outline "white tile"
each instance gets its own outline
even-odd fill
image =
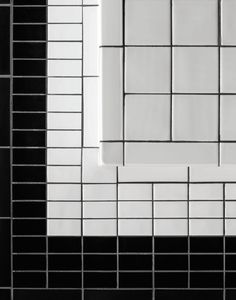
[[[111,143],[107,142],[105,143],[101,143],[100,146],[100,159],[99,164],[104,165],[114,165],[118,166],[119,165],[123,165],[123,143]]]
[[[81,132],[79,131],[48,131],[47,134],[47,146],[50,147],[81,147]]]
[[[47,129],[51,130],[54,129],[79,130],[81,129],[81,113],[48,113],[47,116]]]
[[[99,5],[100,3],[100,1],[98,0],[83,0],[83,5]]]
[[[126,96],[125,101],[125,138],[128,140],[162,140],[169,139],[170,133],[170,96],[163,95],[157,96],[151,95],[147,96],[137,95],[131,96]]]
[[[49,183],[80,183],[81,179],[81,167],[71,166],[72,167],[64,166],[48,166],[47,169],[47,179]]]
[[[209,47],[175,47],[173,51],[174,54],[173,59],[173,91],[177,93],[214,93],[218,92],[218,49]]]
[[[225,187],[225,199],[228,200],[236,200],[236,184],[226,184]]]
[[[82,85],[81,78],[48,78],[48,90],[49,94],[81,94],[82,90]]]
[[[79,220],[48,220],[47,223],[47,235],[50,236],[81,236],[81,221]]]
[[[81,112],[81,105],[82,101],[81,96],[71,95],[65,95],[67,96],[61,95],[48,95],[47,98],[47,106],[48,112]]]
[[[152,185],[150,184],[119,184],[118,190],[119,200],[152,200]]]
[[[98,126],[99,122],[98,117],[98,79],[96,78],[84,78],[84,102],[83,109],[84,115],[83,113],[84,127],[83,129],[84,133],[83,135],[84,139],[84,147],[94,147],[98,146]]]
[[[190,235],[214,236],[217,235],[219,236],[223,234],[223,220],[218,219],[205,219],[199,220],[193,219],[189,221],[190,233]]]
[[[236,202],[234,201],[231,202],[227,201],[226,200],[225,207],[225,217],[228,218],[236,218]]]
[[[154,218],[187,218],[187,202],[178,201],[174,202],[169,201],[167,202],[162,201],[158,202],[155,202],[154,205]]]
[[[49,202],[47,205],[47,218],[56,219],[54,218],[67,219],[77,219],[81,218],[81,203],[77,202]]]
[[[83,10],[83,59],[84,67],[83,72],[84,76],[98,75],[98,30],[97,25],[98,7],[84,7]]]
[[[57,7],[48,6],[48,22],[51,23],[81,23],[82,21],[82,7],[77,6],[79,7],[73,6],[74,7],[62,6],[55,6]]]
[[[82,4],[82,0],[48,0],[48,5],[80,5]]]
[[[114,184],[100,184],[94,185],[90,184],[88,185],[84,184],[83,187],[83,200],[85,201],[94,200],[98,201],[107,200],[113,201],[111,200],[116,200],[116,190],[117,186]]]
[[[86,236],[116,236],[117,232],[116,227],[116,220],[83,220],[83,235]]]
[[[222,165],[227,164],[236,164],[236,157],[235,153],[236,149],[236,143],[221,143],[221,163]]]
[[[82,25],[80,24],[49,24],[48,27],[48,40],[51,41],[81,41],[82,39]]]
[[[216,166],[195,166],[191,168],[190,169],[190,180],[193,182],[225,182],[229,182],[236,181],[236,166],[231,165],[229,166],[221,166],[220,168]]]
[[[216,202],[212,201],[201,201],[203,202],[195,201],[190,201],[189,206],[189,214],[190,218],[223,218],[223,202],[221,201]]]
[[[127,93],[162,93],[170,91],[170,49],[165,47],[161,48],[149,47],[136,47],[134,48],[126,48],[125,54],[126,62],[125,70],[126,78],[126,84],[125,89]]]
[[[177,219],[169,219],[167,220],[163,219],[159,219],[154,221],[154,232],[155,236],[182,236],[182,235],[186,236],[188,231],[187,220]]]
[[[131,45],[161,45],[170,44],[170,1],[162,0],[146,1],[148,0],[128,0],[124,3],[126,3],[125,13],[126,35],[126,44]]]
[[[47,164],[50,165],[80,165],[81,163],[81,150],[79,149],[47,149]]]
[[[221,95],[221,139],[224,140],[236,140],[236,120],[235,116],[236,108],[236,96],[227,95],[223,95],[222,97]]]
[[[68,76],[81,76],[82,74],[82,61],[80,60],[49,60],[47,61],[48,71],[48,76],[61,76],[59,77]]]
[[[82,59],[82,43],[80,42],[48,42],[48,50],[47,48],[48,54],[48,59],[56,58],[65,59]]]
[[[154,181],[161,182],[173,182],[186,181],[187,179],[187,168],[182,166],[183,167],[175,167],[149,166],[145,166],[145,165],[140,167],[136,166],[129,166],[121,168],[119,168],[119,181],[122,182],[156,182]]]
[[[234,48],[221,48],[221,92],[226,93],[235,93],[236,91],[236,49]]]
[[[81,200],[81,185],[79,184],[48,184],[47,187],[47,200],[52,201],[76,201]]]
[[[154,187],[154,200],[187,200],[187,184],[155,184]]]
[[[235,45],[236,43],[236,34],[235,36],[236,28],[236,21],[235,16],[236,6],[236,2],[233,0],[223,0],[222,3],[222,29],[222,43],[225,45]]]
[[[219,184],[190,184],[189,190],[189,194],[190,200],[223,200],[223,185]]]
[[[173,2],[173,19],[174,21],[173,26],[174,44],[181,45],[216,45],[218,41],[218,0],[177,0]]]
[[[83,218],[94,218],[98,219],[111,218],[116,218],[116,209],[117,205],[115,201],[113,202],[83,202]]]
[[[122,68],[123,52],[121,49],[114,48],[110,49],[104,47],[101,52],[102,65],[101,68],[101,76],[102,80],[101,85],[101,94],[102,104],[101,119],[102,117],[101,139],[106,140],[111,140],[122,139],[122,128],[123,106],[123,72]]]
[[[192,141],[218,141],[218,96],[179,95],[173,97],[173,140]]]
[[[229,220],[225,220],[225,234],[230,236],[231,235],[235,236],[236,234],[236,219],[227,219]]]
[[[210,164],[216,165],[218,161],[218,149],[217,144],[209,143],[154,143],[150,142],[146,143],[138,143],[133,142],[126,144],[126,164],[167,164],[169,165],[174,164],[181,165]]]
[[[131,201],[122,201],[118,203],[118,212],[119,218],[152,218],[152,202],[150,201],[141,202]]]
[[[108,166],[98,166],[98,160],[99,156],[98,149],[84,149],[83,152],[83,182],[86,183],[116,183],[116,169],[112,167]]]
[[[100,2],[101,8],[100,16],[101,30],[101,38],[100,36],[101,41],[100,41],[102,45],[122,45],[122,37],[123,25],[122,27],[123,19],[123,9],[122,0],[104,0]]]
[[[119,231],[118,231],[120,236],[151,236],[152,234],[152,220],[132,219],[134,220],[120,220],[118,221],[118,225]]]

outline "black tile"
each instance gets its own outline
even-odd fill
[[[45,78],[29,78],[23,77],[25,78],[14,78],[13,85],[13,91],[16,95],[18,93],[21,94],[45,94],[46,86],[46,82]]]
[[[34,146],[41,147],[45,147],[46,141],[46,136],[45,132],[41,131],[15,131],[17,132],[13,132],[13,146],[18,147],[36,147]]]
[[[46,285],[46,272],[36,273],[38,272],[15,272],[17,273],[13,273],[13,281],[14,287],[19,288],[40,288],[38,287],[44,288]]]
[[[117,275],[115,272],[111,273],[112,272],[106,273],[97,272],[95,273],[89,273],[85,272],[84,275],[84,287],[87,288],[116,288],[117,284]]]
[[[10,220],[2,219],[0,219],[0,287],[10,287],[11,285],[11,267],[10,240],[11,242],[10,233]]]
[[[14,7],[14,22],[17,23],[45,23],[46,21],[46,7]]]
[[[134,272],[136,273],[128,272],[124,273],[120,272],[119,275],[119,284],[120,288],[152,288],[152,273],[150,272],[142,273]]]
[[[198,272],[196,273],[191,273],[190,276],[190,287],[193,288],[222,288],[223,286],[223,273],[214,272]]]
[[[46,125],[46,115],[43,113],[14,113],[13,116],[13,129],[45,129]]]
[[[10,217],[10,210],[11,192],[10,171],[10,150],[8,149],[0,149],[0,189],[1,193],[0,204],[0,217]]]
[[[236,271],[236,255],[226,255],[225,260],[225,265],[226,263],[225,268],[227,270],[232,270]]]
[[[0,34],[0,46],[1,44],[0,51],[0,74],[3,75],[10,74],[10,8],[8,7],[0,7],[0,29],[1,27]]]
[[[76,273],[76,272],[71,273],[67,272],[49,272],[48,276],[49,284],[49,288],[81,288],[81,274],[80,272]]]
[[[69,271],[74,270],[81,271],[81,255],[75,255],[69,254],[71,255],[49,255],[48,258],[48,269],[52,271],[57,270],[65,270]]]
[[[131,270],[129,271],[136,270],[147,270],[151,271],[152,269],[152,255],[119,255],[119,269],[122,270]]]
[[[14,292],[14,300],[33,300],[31,299],[38,300],[67,300],[65,299],[72,300],[82,300],[81,295],[81,291],[75,290],[61,290],[63,289],[57,290],[19,290],[15,289]]]
[[[30,235],[45,235],[46,233],[46,220],[37,220],[39,219],[33,220],[14,220],[13,223],[13,234],[16,235],[21,235],[25,236]]]
[[[137,290],[139,291],[131,290],[85,290],[84,295],[84,300],[152,300],[152,292],[147,290]]]
[[[42,41],[46,40],[46,25],[14,25],[13,30],[13,37],[14,41]]]
[[[155,276],[155,288],[187,288],[188,284],[188,273],[186,272],[167,272],[163,273],[159,272],[157,273],[156,271]]]
[[[156,299],[161,300],[200,300],[198,299],[205,300],[223,300],[223,292],[219,290],[196,290],[191,289],[187,290],[157,290],[155,294]]]
[[[226,253],[236,253],[236,237],[225,237],[225,249]]]
[[[46,203],[44,202],[15,202],[13,205],[13,216],[16,218],[46,218]]]
[[[22,60],[24,61],[19,60],[15,60],[13,65],[14,75],[17,76],[46,76],[46,61],[42,60]]]
[[[223,237],[190,237],[190,252],[197,253],[222,253],[223,251]]]
[[[13,200],[46,200],[46,185],[40,184],[14,184],[13,187]]]
[[[81,238],[79,237],[50,237],[49,235],[48,240],[48,251],[52,253],[80,253],[81,251]]]
[[[33,167],[25,166],[14,166],[13,169],[13,181],[18,182],[46,182],[46,167],[37,166]]]
[[[20,42],[16,43],[13,43],[13,57],[16,58],[29,58],[27,59],[34,58],[45,58],[46,56],[46,43],[42,43],[36,42],[38,43],[32,42],[33,43],[28,42],[24,43],[25,42]]]
[[[116,253],[116,241],[117,241],[115,237],[84,237],[83,242],[84,240],[84,252],[87,253]]]
[[[155,255],[155,269],[156,271],[161,270],[188,270],[188,255]]]
[[[190,258],[190,266],[191,270],[223,270],[223,255],[191,255]]]
[[[32,270],[41,271],[46,270],[46,255],[14,255],[13,258],[13,270]]]
[[[236,296],[236,290],[226,290],[226,299],[224,300],[235,300]]]
[[[10,80],[7,78],[1,78],[0,81],[1,100],[0,103],[0,146],[9,146],[10,144]]]
[[[119,252],[133,252],[146,253],[151,253],[152,251],[152,238],[150,237],[119,237]]]
[[[13,240],[13,252],[18,253],[44,253],[46,250],[46,238],[42,237],[14,237]]]
[[[35,1],[29,0],[14,0],[14,5],[28,5],[32,6],[33,5],[46,5],[47,1],[48,0],[33,0]]]
[[[40,111],[45,112],[46,110],[46,96],[41,96],[37,95],[33,96],[26,95],[22,96],[18,95],[20,96],[13,96],[13,110],[16,111]]]
[[[109,271],[116,270],[117,270],[117,256],[115,255],[84,255],[83,260],[84,258],[84,270],[100,270],[98,271],[105,270]]]
[[[225,287],[228,288],[236,288],[236,272],[226,272],[225,281]]]
[[[10,4],[10,0],[0,0],[0,4]]]
[[[14,149],[13,152],[13,163],[16,164],[45,164],[45,160],[46,152],[44,149]]]
[[[158,253],[187,253],[188,251],[188,238],[186,237],[155,237],[155,252]]]
[[[3,300],[11,300],[11,290],[9,289],[10,290],[6,289],[2,289],[2,291],[0,288],[0,299]]]

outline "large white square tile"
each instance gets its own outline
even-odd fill
[[[125,11],[125,30],[126,44],[131,45],[161,45],[170,44],[170,1],[168,0],[128,0],[124,3],[126,4]]]

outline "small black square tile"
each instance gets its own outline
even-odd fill
[[[45,129],[46,125],[46,115],[43,113],[14,113],[13,116],[13,129]]]
[[[46,76],[46,61],[42,60],[22,60],[24,61],[19,60],[15,60],[13,64],[13,72],[15,76]]]
[[[193,288],[222,288],[223,286],[223,273],[221,272],[197,272],[195,273],[191,272],[190,277],[190,287]]]
[[[14,42],[13,45],[13,57],[16,58],[29,58],[27,59],[34,58],[42,58],[40,59],[46,58],[46,43],[34,42]]]
[[[146,290],[137,290],[139,291],[133,290],[122,290],[116,289],[118,290],[85,290],[84,295],[84,300],[133,300],[152,300],[152,291]]]
[[[119,255],[119,269],[122,270],[131,270],[129,271],[136,270],[140,270],[138,271],[144,270],[151,271],[152,269],[152,255]]]
[[[65,290],[59,289],[61,290],[39,289],[41,290],[33,289],[35,290],[19,289],[21,290],[14,289],[14,300],[33,300],[31,299],[38,300],[67,300],[65,299],[72,300],[82,300],[81,293],[81,291],[77,290]]]
[[[49,272],[48,276],[49,288],[81,288],[81,273],[79,272]]]
[[[30,235],[36,235],[34,236],[41,235],[46,235],[46,220],[31,219],[23,220],[16,220],[16,218],[13,222],[13,235],[21,235],[25,236]]]
[[[48,269],[51,271],[59,270],[72,271],[70,270],[77,271],[81,271],[81,262],[82,260],[81,255],[76,255],[72,254],[68,255],[55,255],[50,254],[48,257]]]
[[[188,238],[186,237],[155,237],[155,252],[158,253],[187,253],[188,251]]]
[[[188,255],[155,255],[155,269],[156,271],[161,270],[173,270],[171,271],[178,270],[188,270]]]
[[[37,5],[45,5],[47,4],[47,0],[33,0],[35,1],[29,0],[14,0],[14,5],[31,5],[29,6]]]
[[[46,271],[45,273],[43,272],[38,273],[36,272],[17,272],[13,273],[13,281],[14,287],[19,288],[45,288],[46,286]]]
[[[13,164],[45,164],[46,151],[43,149],[14,149],[13,152]]]
[[[13,216],[16,218],[46,218],[46,202],[17,202],[13,203]]]
[[[216,270],[220,271],[223,270],[223,259],[224,261],[223,255],[206,255],[200,254],[202,255],[191,255],[190,258],[190,262],[191,270]]]
[[[45,147],[46,141],[46,136],[45,132],[41,131],[16,131],[14,132],[13,133],[13,146],[18,147]]]
[[[119,252],[127,252],[136,253],[134,252],[143,253],[151,253],[152,251],[152,238],[150,237],[119,237]]]
[[[236,237],[225,237],[225,249],[226,253],[236,253]]]
[[[42,41],[46,40],[46,25],[14,25],[13,30],[13,40],[16,41]]]
[[[45,23],[46,21],[46,7],[14,7],[14,22],[17,23]]]
[[[46,167],[36,166],[35,167],[31,166],[14,166],[13,169],[13,181],[16,182],[46,182]]]
[[[190,289],[186,290],[157,290],[155,294],[156,299],[161,300],[180,300],[178,299],[185,300],[200,300],[198,299],[205,300],[224,300],[223,296],[223,292],[220,290],[197,290]]]
[[[11,300],[11,290],[9,289],[0,289],[0,299],[3,300]]]
[[[155,272],[155,288],[187,288],[188,286],[188,273],[186,272]]]
[[[100,272],[92,273],[84,272],[84,288],[116,288],[117,284],[117,276],[116,272],[107,272],[109,273]]]
[[[81,238],[79,237],[53,237],[49,236],[48,239],[48,249],[49,253],[81,253]]]
[[[13,93],[18,94],[45,94],[46,86],[46,82],[45,78],[30,78],[23,77],[25,78],[14,78],[13,85]]]
[[[13,200],[46,200],[46,185],[40,184],[13,184]]]
[[[117,242],[116,238],[110,237],[85,237],[83,238],[84,244],[84,253],[116,253],[117,246]]]
[[[113,271],[117,270],[117,256],[115,255],[85,255],[83,256],[84,262],[84,270],[94,270],[103,271],[101,270],[108,271]]]
[[[26,95],[22,96],[20,95],[18,96],[13,96],[13,110],[16,111],[39,111],[46,112],[46,96],[35,95],[35,96]]]
[[[119,272],[119,284],[120,288],[152,288],[153,284],[152,282],[153,274],[150,272],[141,273],[137,272],[133,273],[132,272],[128,272],[122,273],[124,272]]]
[[[46,255],[14,255],[13,258],[13,270],[17,270],[30,271],[28,270],[37,271],[41,271],[46,270]]]
[[[225,287],[228,288],[234,288],[235,290],[236,286],[236,272],[226,272],[225,277]]]
[[[190,237],[190,252],[197,253],[222,253],[223,251],[223,237],[213,237],[207,236],[209,237]]]
[[[16,253],[42,253],[46,252],[46,238],[42,237],[13,237],[13,252]]]

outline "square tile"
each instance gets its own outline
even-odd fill
[[[153,0],[149,1],[145,0],[127,0],[125,8],[125,36],[127,45],[166,45],[170,44],[170,1],[162,0]]]
[[[174,130],[173,137],[175,140],[190,141],[218,141],[218,96],[207,96],[177,95],[173,97],[173,126]]]
[[[221,48],[221,92],[224,93],[235,93],[236,91],[236,56],[235,58],[236,53],[236,49],[234,48]]]
[[[170,96],[155,96],[151,95],[147,96],[137,95],[132,96],[126,96],[125,101],[125,126],[126,134],[125,136],[126,140],[164,140],[169,138],[170,132]]]
[[[218,49],[209,47],[206,48],[202,47],[178,47],[173,49],[173,91],[177,93],[218,93]]]
[[[179,45],[217,45],[218,41],[218,0],[173,0],[173,30],[174,44]]]
[[[222,95],[221,98],[221,139],[224,141],[235,141],[236,139],[236,120],[235,116],[236,108],[236,96],[226,95]]]
[[[234,0],[226,0],[222,1],[222,21],[221,19],[222,25],[222,43],[225,45],[235,45],[236,43],[236,38],[235,34],[236,30],[236,21],[235,16],[236,4]]]
[[[126,48],[125,55],[125,80],[126,82],[125,89],[127,93],[166,93],[170,92],[170,49],[163,47],[132,47],[130,48]]]

